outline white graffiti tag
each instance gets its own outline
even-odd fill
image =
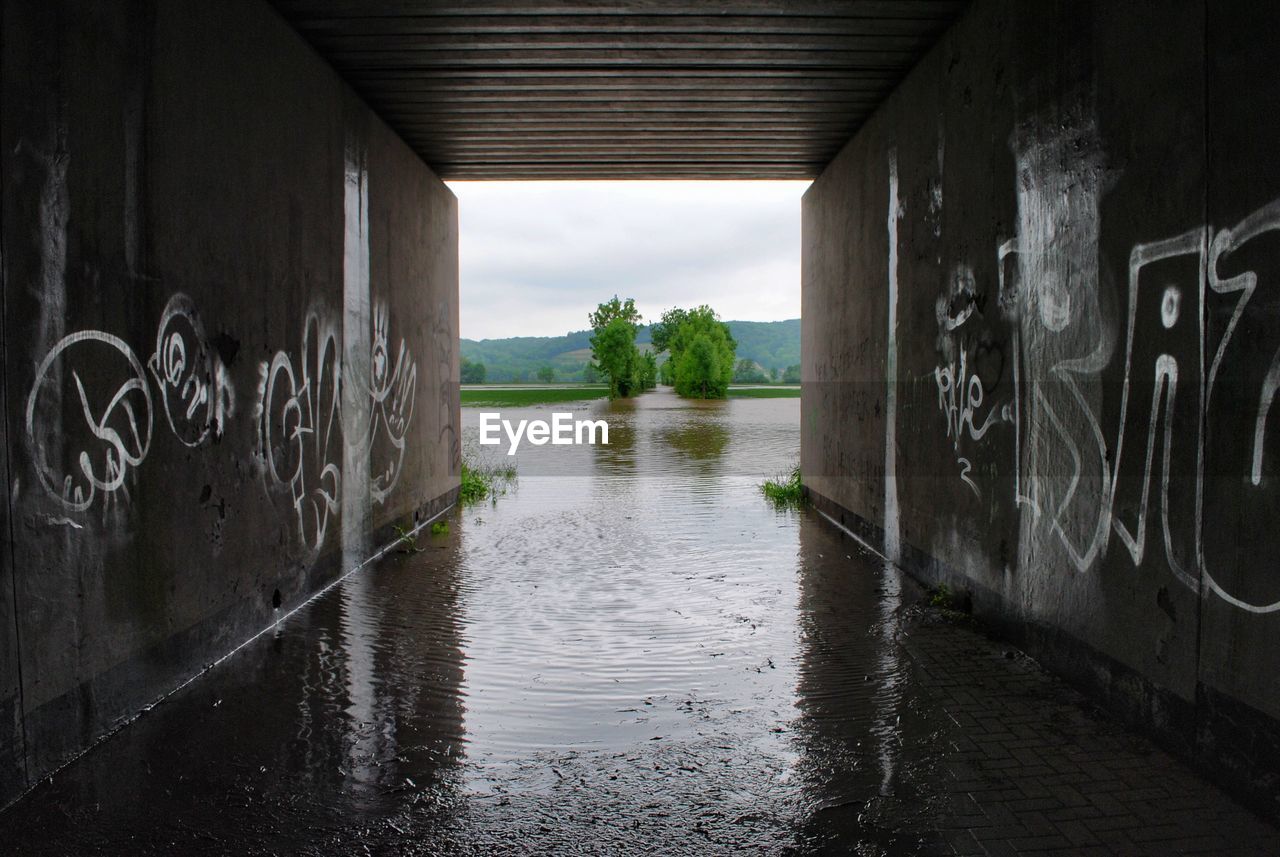
[[[960,478],[976,496],[981,496],[981,491],[971,476],[972,466],[971,460],[961,454],[963,441],[980,442],[992,427],[1002,421],[1013,421],[1008,407],[987,406],[985,416],[981,416],[987,389],[977,367],[970,369],[969,362],[971,349],[963,328],[975,315],[977,308],[975,277],[972,268],[966,264],[960,264],[953,269],[948,293],[940,296],[935,304],[938,327],[938,347],[947,362],[935,368],[933,375],[938,394],[937,405],[946,422],[946,436],[951,440],[960,470]],[[981,339],[973,349],[976,363],[989,362],[994,350]],[[1001,358],[998,368],[991,374],[997,382],[1003,369]]]
[[[371,461],[371,495],[374,501],[383,504],[397,482],[402,468],[408,430],[413,418],[417,380],[417,366],[402,337],[393,362],[389,345],[389,312],[385,303],[379,302],[374,311],[374,333],[370,366],[370,390],[372,406],[369,446]]]
[[[198,315],[190,298],[178,292],[167,303],[158,327],[155,351],[147,363],[159,387],[161,401],[169,426],[180,442],[189,447],[196,447],[211,435],[221,436],[227,421],[234,414],[234,392],[222,361],[210,351]]]
[[[152,431],[152,396],[142,365],[125,341],[105,332],[90,330],[73,333],[60,340],[38,365],[26,408],[25,425],[34,453],[34,466],[45,489],[70,511],[81,512],[91,507],[99,493],[108,496],[123,489],[130,468],[140,465],[149,451]]]
[[[337,336],[333,324],[322,323],[316,313],[310,313],[304,325],[301,360],[297,368],[288,352],[278,351],[269,363],[260,364],[260,400],[258,410],[259,454],[271,485],[288,488],[297,517],[300,537],[307,549],[316,550],[324,543],[330,519],[337,514],[341,495],[340,400],[340,360]]]

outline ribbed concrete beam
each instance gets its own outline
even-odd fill
[[[680,3],[661,0],[546,2],[539,0],[491,0],[469,3],[422,0],[273,0],[275,6],[444,179],[698,178],[803,178],[816,176],[967,4],[964,0],[750,0]]]

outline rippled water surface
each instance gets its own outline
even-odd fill
[[[609,447],[520,447],[517,483],[496,501],[449,513],[447,535],[419,537],[420,553],[396,553],[346,581],[44,785],[3,819],[6,834],[30,851],[124,847],[131,852],[360,853],[510,850],[703,852],[751,847],[772,852],[875,840],[839,811],[889,793],[911,794],[896,756],[903,708],[900,658],[890,619],[899,602],[899,578],[811,512],[775,511],[758,492],[761,479],[789,470],[798,456],[799,400],[745,399],[698,404],[658,391],[629,402],[578,404],[574,416],[603,416],[611,422]],[[503,409],[506,419],[548,417],[548,409]],[[467,445],[475,446],[478,411],[466,408]],[[483,449],[493,462],[506,459],[501,450]]]

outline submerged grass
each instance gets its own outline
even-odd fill
[[[728,396],[732,398],[738,397],[743,398],[799,398],[802,390],[798,387],[762,387],[740,388],[729,387]]]
[[[801,480],[800,468],[797,464],[789,474],[765,481],[760,487],[766,498],[779,508],[797,508],[803,506],[807,501]]]
[[[516,480],[516,471],[514,465],[489,465],[481,463],[479,459],[470,455],[464,455],[461,467],[461,478],[459,500],[461,505],[466,506],[489,500],[496,502],[497,497],[506,493],[507,487]]]
[[[572,387],[540,388],[482,388],[464,389],[460,391],[461,405],[469,407],[517,407],[553,403],[591,400],[608,397],[608,386],[576,386]]]
[[[397,525],[392,526],[398,537],[396,544],[400,553],[417,553],[422,552],[422,548],[418,547],[414,528]]]

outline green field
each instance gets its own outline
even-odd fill
[[[518,407],[565,402],[592,400],[607,397],[609,387],[601,386],[571,386],[567,387],[477,387],[460,389],[461,405],[472,407]]]
[[[801,388],[797,387],[751,387],[741,388],[729,387],[728,396],[732,398],[799,398],[801,394]]]

